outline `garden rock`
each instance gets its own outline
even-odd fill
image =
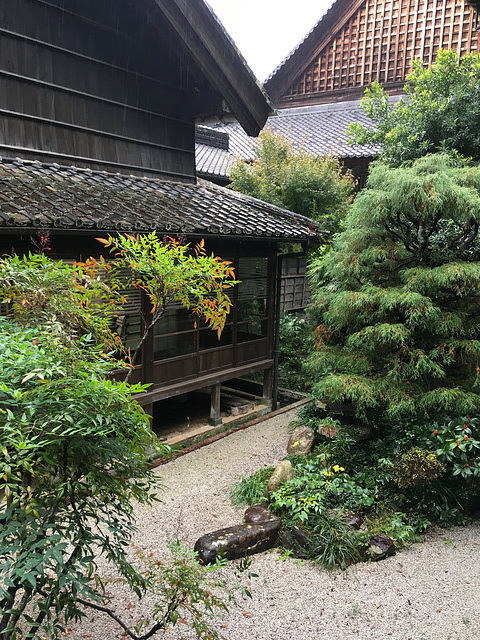
[[[352,512],[347,512],[347,516],[346,520],[347,524],[351,526],[353,529],[358,530],[360,529],[363,523],[363,518],[357,514]]]
[[[314,441],[314,430],[310,427],[302,425],[295,428],[291,433],[287,447],[287,451],[289,455],[294,454],[303,456],[309,454],[312,448]]]
[[[253,524],[267,522],[278,518],[271,513],[268,508],[268,506],[265,502],[265,504],[259,504],[248,507],[245,511],[244,516],[245,523],[249,524]]]
[[[278,489],[282,484],[294,477],[296,473],[290,461],[284,459],[275,469],[268,483],[266,491],[267,496]]]
[[[194,551],[198,553],[199,560],[205,564],[214,563],[220,552],[228,560],[240,558],[265,551],[277,545],[278,536],[281,526],[281,520],[275,519],[267,522],[254,524],[243,524],[218,530],[203,536],[196,541]]]
[[[385,558],[395,553],[395,546],[393,540],[385,534],[380,534],[375,536],[371,539],[369,545],[371,554],[373,560],[380,560]]]
[[[290,551],[293,556],[297,558],[305,559],[309,556],[308,551],[312,545],[311,546],[310,536],[297,526],[287,527],[282,529],[279,543],[285,550]]]
[[[340,516],[344,522],[353,528],[353,529],[358,530],[362,527],[363,522],[363,518],[359,515],[351,511],[338,509],[334,509],[329,512],[330,517],[335,517]]]
[[[355,441],[357,443],[363,442],[369,440],[373,437],[373,428],[370,426],[357,426],[352,430],[352,434]]]

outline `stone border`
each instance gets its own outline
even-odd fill
[[[278,415],[282,414],[305,405],[311,402],[311,398],[307,397],[296,402],[254,419],[241,424],[235,427],[230,428],[212,437],[208,437],[197,443],[188,446],[178,451],[175,451],[171,457],[159,457],[150,461],[149,466],[152,469],[165,464],[179,457],[215,442],[231,434],[253,426]]]

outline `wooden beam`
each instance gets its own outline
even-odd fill
[[[273,359],[267,359],[261,361],[240,366],[209,374],[184,381],[178,381],[172,384],[154,388],[150,391],[140,394],[135,395],[134,398],[139,404],[143,406],[150,403],[176,396],[199,389],[209,387],[215,384],[243,376],[254,372],[263,370],[273,366]]]
[[[263,390],[263,399],[265,403],[270,407],[272,403],[273,393],[273,376],[274,370],[272,366],[264,371]]]

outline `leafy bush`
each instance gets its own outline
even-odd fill
[[[384,534],[390,537],[394,542],[397,548],[399,548],[420,540],[419,532],[430,526],[431,522],[424,518],[410,517],[404,513],[392,510],[384,505],[378,511],[367,517],[367,522],[369,533],[372,537],[379,534]]]
[[[289,137],[275,132],[267,126],[260,134],[255,150],[255,159],[253,163],[239,160],[230,172],[231,184],[233,189],[317,220],[323,229],[337,230],[352,199],[354,184],[352,175],[333,153],[322,156],[314,156],[301,147],[297,149]]]
[[[283,484],[271,495],[271,503],[272,509],[285,515],[288,519],[301,522],[310,526],[316,516],[325,514],[329,509],[340,507],[360,511],[371,506],[375,499],[375,487],[362,486],[340,466],[336,464],[326,467],[324,458],[322,454],[315,456],[310,456],[304,462],[296,465],[296,476]]]
[[[480,427],[478,418],[462,418],[453,420],[447,419],[442,423],[434,422],[434,429],[429,440],[435,448],[435,452],[439,459],[444,462],[449,472],[453,477],[458,476],[467,481],[474,481],[480,478]],[[478,493],[478,481],[476,491],[471,493]]]
[[[68,623],[85,617],[85,607],[101,611],[119,623],[132,639],[143,640],[182,621],[191,627],[198,638],[220,638],[208,620],[215,611],[228,608],[222,597],[213,596],[208,587],[224,587],[224,583],[209,579],[210,569],[201,567],[192,555],[177,547],[171,563],[147,562],[147,570],[132,565],[126,557],[135,525],[132,501],[150,505],[157,498],[158,480],[149,468],[147,454],[167,454],[168,447],[159,443],[150,428],[148,417],[132,396],[147,389],[107,378],[116,361],[111,353],[118,351],[118,339],[108,329],[109,314],[118,302],[113,292],[96,277],[94,262],[73,267],[38,256],[0,259],[0,301],[9,303],[13,318],[0,317],[0,580],[0,640],[47,637],[56,639]],[[107,605],[104,585],[95,575],[98,556],[103,556],[132,591],[140,597],[155,592],[151,628],[140,636],[136,634],[146,625],[141,620],[135,629],[128,629]],[[218,329],[229,305],[228,298],[219,297],[220,311],[213,313],[211,327]],[[201,276],[206,283],[214,274],[206,267]],[[224,276],[232,276],[230,265],[224,262]],[[203,251],[201,245],[197,254],[198,264],[202,264]],[[229,591],[227,601],[235,597]]]
[[[2,561],[0,589],[0,611],[3,617],[0,637],[4,640],[16,638],[21,627],[34,635],[40,628],[48,628],[53,636],[63,628],[58,619],[63,612],[65,622],[85,616],[79,605],[79,599],[99,602],[102,598],[91,582],[98,550],[114,565],[136,591],[145,590],[144,579],[127,563],[126,554],[133,528],[132,498],[148,505],[155,499],[156,479],[147,466],[145,449],[162,450],[149,428],[148,418],[138,404],[132,401],[132,394],[142,389],[106,379],[104,374],[109,367],[85,337],[79,344],[90,356],[82,360],[53,335],[38,329],[20,327],[11,320],[0,317],[0,408],[0,428],[2,447],[2,475],[0,479],[0,554]]]
[[[445,465],[438,460],[436,454],[418,447],[413,447],[402,454],[400,458],[393,463],[393,479],[400,488],[407,487],[422,487],[430,484],[444,473],[445,469]]]

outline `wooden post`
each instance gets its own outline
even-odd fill
[[[218,383],[211,386],[211,395],[210,418],[210,423],[214,426],[218,426],[222,423],[222,419],[220,413],[221,389],[221,385],[222,384]]]
[[[264,371],[263,390],[263,400],[265,404],[270,407],[272,406],[273,390],[273,379],[274,367],[270,367]]]

